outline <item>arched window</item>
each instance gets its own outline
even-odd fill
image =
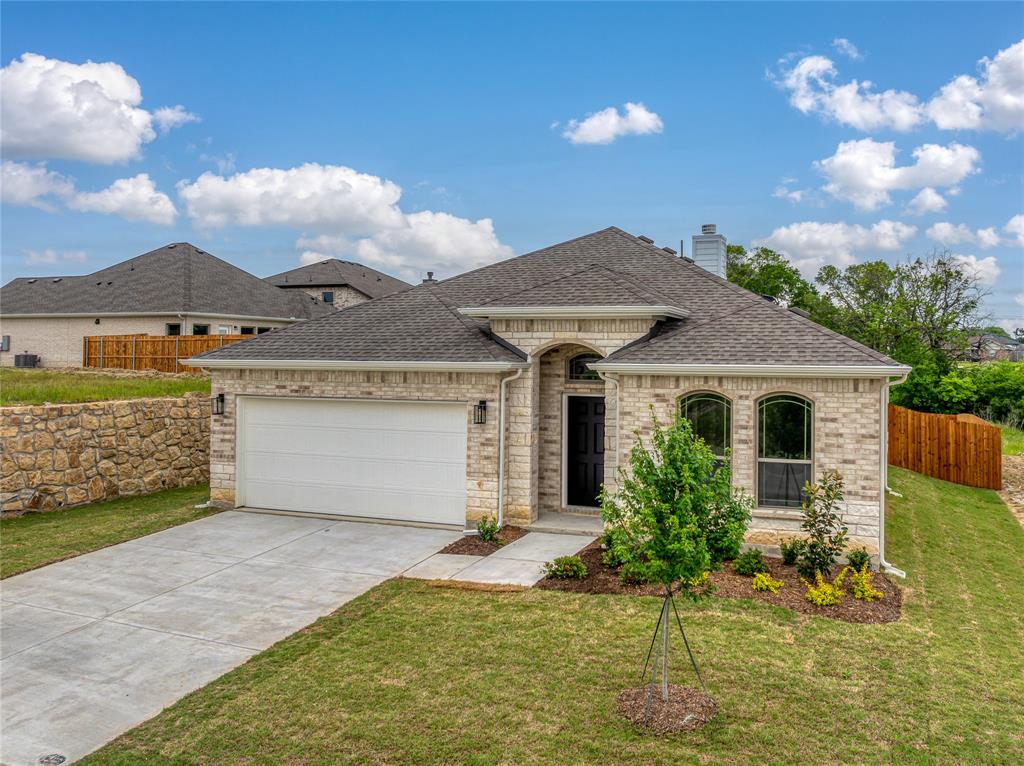
[[[813,405],[809,400],[790,394],[768,396],[758,403],[758,502],[759,506],[791,508],[799,507],[804,496],[803,485],[812,478]]]
[[[701,437],[712,451],[720,460],[724,460],[726,451],[731,449],[731,402],[723,396],[709,392],[702,392],[683,396],[679,401],[679,414],[690,422],[695,434]]]
[[[587,352],[576,355],[569,359],[568,364],[568,379],[572,381],[598,381],[600,378],[596,371],[591,370],[587,368],[588,364],[596,362],[602,358],[599,355]]]

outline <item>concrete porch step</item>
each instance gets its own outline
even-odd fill
[[[532,532],[547,532],[563,534],[571,534],[597,536],[601,535],[603,531],[603,523],[599,516],[575,514],[558,512],[541,512],[537,520],[529,525],[528,529]]]

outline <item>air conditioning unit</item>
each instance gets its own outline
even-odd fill
[[[34,354],[22,353],[24,354],[15,354],[14,361],[14,366],[17,368],[35,368],[39,365],[40,357]]]

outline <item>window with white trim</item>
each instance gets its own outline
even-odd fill
[[[804,398],[789,393],[764,397],[758,405],[757,500],[761,507],[798,508],[804,498],[803,486],[812,479],[813,422],[813,403]]]
[[[568,362],[568,379],[571,381],[597,381],[601,379],[596,371],[588,369],[587,365],[601,360],[599,355],[591,353],[583,353],[572,357]]]
[[[725,397],[713,392],[697,392],[679,398],[679,414],[690,422],[693,432],[702,439],[720,461],[724,461],[727,451],[731,449],[731,401]]]

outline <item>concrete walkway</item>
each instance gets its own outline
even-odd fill
[[[9,766],[37,764],[42,756],[61,755],[70,763],[240,664],[254,654],[335,609],[379,583],[418,564],[460,536],[457,532],[400,526],[233,512],[226,512],[7,579],[0,583],[0,762]]]

